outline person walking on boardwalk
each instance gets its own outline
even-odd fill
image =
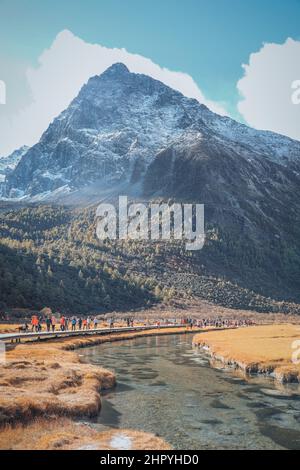
[[[78,326],[80,331],[82,328],[82,318],[80,317],[78,321]]]
[[[56,319],[54,315],[52,315],[51,320],[52,332],[55,332],[56,326]]]
[[[32,316],[31,321],[31,326],[33,332],[34,329],[34,316]]]
[[[76,326],[77,322],[76,317],[73,317],[72,320],[71,324],[72,322],[72,331],[76,331]]]
[[[60,323],[60,327],[61,331],[65,331],[65,322],[66,324],[65,320],[65,317],[63,316],[61,316]]]
[[[94,329],[97,329],[98,327],[98,320],[96,316],[94,319]]]
[[[39,324],[38,317],[35,315],[33,315],[31,321],[32,331],[34,331],[38,332],[38,322]]]
[[[91,319],[88,315],[87,320],[87,329],[90,329],[91,321]]]
[[[52,318],[48,317],[46,319],[46,326],[47,332],[50,332],[51,326],[51,319]]]
[[[86,330],[87,328],[87,319],[83,319],[82,326],[83,324],[83,330]]]

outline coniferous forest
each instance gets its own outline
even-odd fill
[[[182,243],[151,243],[136,241],[99,241],[96,236],[95,225],[95,209],[74,209],[62,206],[34,205],[11,210],[9,207],[3,207],[0,213],[0,308],[2,312],[9,308],[32,309],[41,309],[46,306],[56,311],[72,314],[102,313],[147,307],[160,302],[168,304],[197,297],[222,306],[269,312],[299,313],[297,299],[286,298],[279,290],[277,296],[268,290],[268,280],[274,284],[265,271],[263,257],[268,253],[260,253],[250,244],[226,241],[226,234],[221,234],[217,227],[208,227],[205,248],[199,252],[187,252]],[[256,279],[255,272],[261,274],[257,277],[266,281],[259,286],[249,283],[249,279]],[[285,269],[293,271],[296,260],[291,257],[292,261]]]

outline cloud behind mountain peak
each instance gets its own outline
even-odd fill
[[[3,136],[0,143],[0,155],[7,154],[24,144],[31,145],[37,142],[52,120],[64,110],[78,93],[81,88],[92,76],[99,75],[114,64],[122,64],[132,72],[148,75],[179,91],[188,97],[194,98],[207,106],[213,111],[222,115],[227,114],[224,108],[217,103],[207,100],[191,76],[185,73],[171,71],[156,64],[151,60],[140,55],[129,53],[126,49],[108,48],[98,44],[89,44],[68,30],[63,30],[57,36],[49,48],[44,50],[38,60],[38,65],[27,70],[27,80],[32,100],[29,105],[21,109],[8,119],[3,114],[0,119],[0,123],[3,130]]]

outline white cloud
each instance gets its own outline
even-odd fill
[[[8,117],[1,114],[0,121],[1,134],[0,147],[0,155],[7,154],[24,144],[31,145],[37,142],[52,120],[69,105],[71,101],[78,93],[83,84],[92,76],[100,74],[115,62],[123,62],[133,72],[146,74],[161,81],[189,97],[195,98],[200,102],[205,104],[215,112],[223,115],[227,114],[220,104],[207,100],[192,78],[187,74],[179,72],[173,72],[159,66],[143,56],[132,54],[123,49],[110,49],[97,44],[90,44],[75,36],[68,29],[59,33],[49,49],[45,50],[39,58],[37,67],[28,69],[26,74],[30,93],[32,100],[30,105],[20,109],[18,113]]]
[[[6,85],[4,81],[2,80],[0,80],[0,103],[1,105],[5,105],[6,103]]]
[[[244,77],[239,81],[237,86],[242,98],[238,105],[238,109],[248,124],[258,129],[262,129],[269,130],[283,134],[298,140],[300,140],[300,105],[294,104],[292,98],[296,91],[291,87],[296,81],[300,80],[300,42],[292,39],[288,38],[284,44],[265,44],[259,52],[251,54],[248,65],[244,65]]]

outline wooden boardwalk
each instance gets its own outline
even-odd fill
[[[10,333],[0,334],[0,341],[7,342],[22,342],[22,340],[26,340],[30,339],[39,341],[45,339],[64,337],[72,337],[81,336],[96,335],[115,334],[125,332],[146,331],[153,330],[157,329],[158,330],[174,328],[175,329],[182,328],[183,325],[173,325],[151,326],[121,327],[113,328],[103,328],[84,330],[79,330],[73,331],[69,330],[63,331],[58,330],[54,332],[49,332],[45,331],[39,332],[15,333]],[[194,330],[197,331],[197,328]]]

